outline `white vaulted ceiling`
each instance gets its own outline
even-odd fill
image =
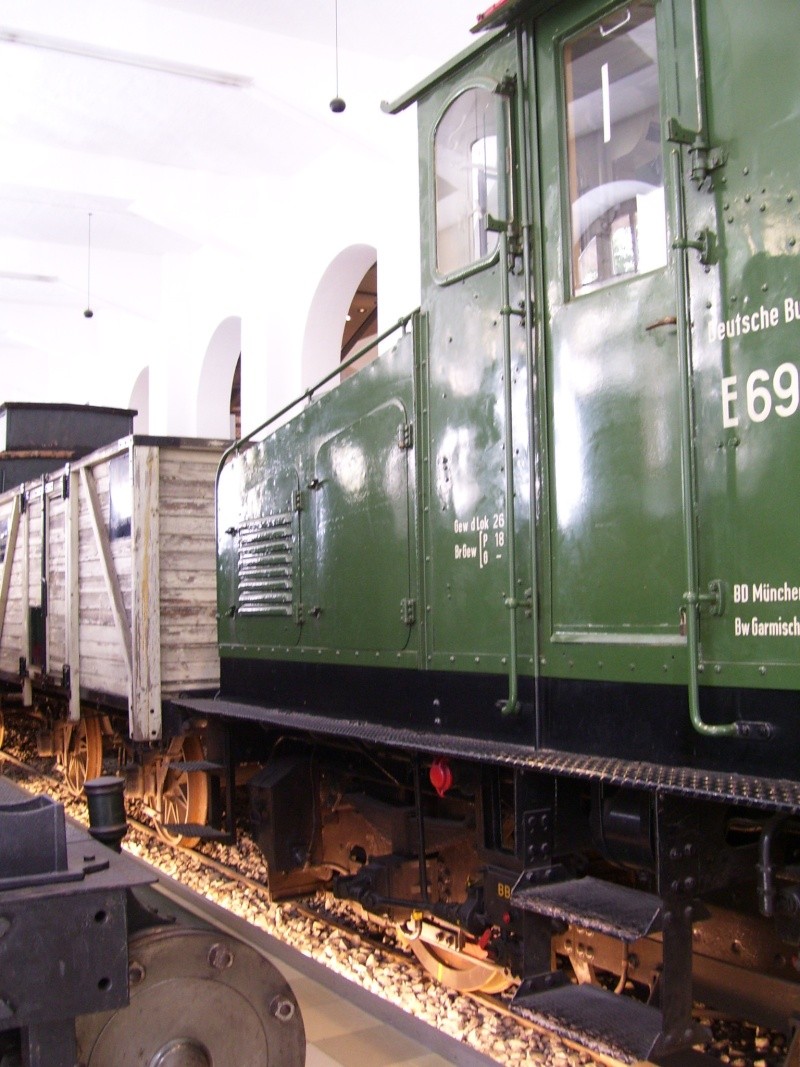
[[[343,138],[356,146],[370,145],[391,120],[380,112],[380,100],[398,95],[467,44],[476,11],[466,0],[339,0],[339,92],[348,102],[343,115],[333,115],[327,105],[336,92],[334,0],[4,0],[0,9],[0,316],[4,302],[58,303],[74,297],[74,279],[65,287],[59,249],[86,248],[90,212],[93,248],[158,255],[191,251],[210,241],[235,243],[237,229],[248,221],[234,218],[231,205],[221,205],[219,215],[193,209],[197,188],[212,192],[221,177],[236,175],[256,181],[263,175],[290,182],[293,174],[315,167]]]

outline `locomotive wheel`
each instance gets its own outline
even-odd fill
[[[217,932],[178,927],[159,927],[141,932],[129,941],[130,1005],[115,1011],[82,1016],[75,1021],[79,1061],[87,1067],[185,1067],[212,1067],[237,1064],[270,1067],[303,1067],[307,1050],[302,1016],[292,991],[279,971],[255,949]]]
[[[85,782],[99,776],[102,772],[103,747],[102,740],[102,731],[99,719],[93,715],[81,717],[79,721],[72,726],[64,753],[64,773],[66,787],[72,796],[79,797],[82,793]]]
[[[478,959],[466,953],[448,950],[438,945],[434,946],[420,937],[409,937],[402,927],[398,929],[401,938],[413,952],[424,969],[440,984],[460,992],[483,992],[489,994],[501,993],[512,984],[513,979],[505,970],[490,962]]]
[[[180,824],[205,825],[207,819],[208,799],[208,781],[204,771],[189,771],[168,767],[162,788],[159,814],[155,822],[156,833],[169,845],[191,848],[198,844],[199,837],[185,836],[178,832],[168,830],[166,826]],[[200,762],[205,758],[199,737],[187,736],[180,741],[176,752],[171,745],[170,754],[174,760],[182,762]]]

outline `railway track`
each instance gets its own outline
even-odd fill
[[[457,993],[437,985],[393,936],[393,930],[357,916],[327,898],[274,906],[268,901],[264,881],[267,873],[255,845],[244,832],[236,848],[210,843],[191,850],[165,844],[147,823],[131,815],[125,849],[257,930],[275,937],[393,1003],[400,1003],[409,1013],[504,1065],[543,1064],[555,1067],[576,1067],[594,1062],[613,1067],[620,1061],[574,1042],[565,1042],[512,1014],[506,996],[481,993]],[[779,1067],[787,1061],[788,1037],[743,1021],[733,1011],[713,1011],[697,1005],[697,1017],[714,1035],[708,1056],[732,1067]],[[7,730],[6,747],[1,753],[4,771],[35,792],[47,792],[63,803],[70,817],[86,822],[85,803],[70,796],[61,777],[32,753],[32,744],[23,727],[14,724]]]

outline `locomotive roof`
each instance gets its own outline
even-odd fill
[[[528,8],[534,6],[530,0],[499,0],[477,17],[477,23],[471,32],[477,32],[499,26],[505,26],[512,22],[516,16]],[[548,6],[540,2],[539,7]]]
[[[397,114],[424,96],[441,81],[456,71],[503,34],[504,30],[497,30],[469,46],[392,102],[383,101],[381,107],[384,112],[391,114]]]
[[[516,19],[524,14],[538,13],[565,0],[499,0],[478,17],[478,21],[472,29],[472,33],[482,33],[490,31],[473,45],[469,46],[405,93],[392,102],[383,101],[381,105],[382,110],[390,114],[397,114],[424,96],[441,81],[451,75],[483,49],[505,33],[508,28]]]

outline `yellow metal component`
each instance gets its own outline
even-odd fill
[[[508,988],[514,980],[508,971],[491,961],[475,940],[462,934],[455,934],[428,923],[422,923],[410,932],[401,925],[396,928],[402,942],[409,947],[425,970],[439,983],[458,992],[472,992],[499,993]]]

